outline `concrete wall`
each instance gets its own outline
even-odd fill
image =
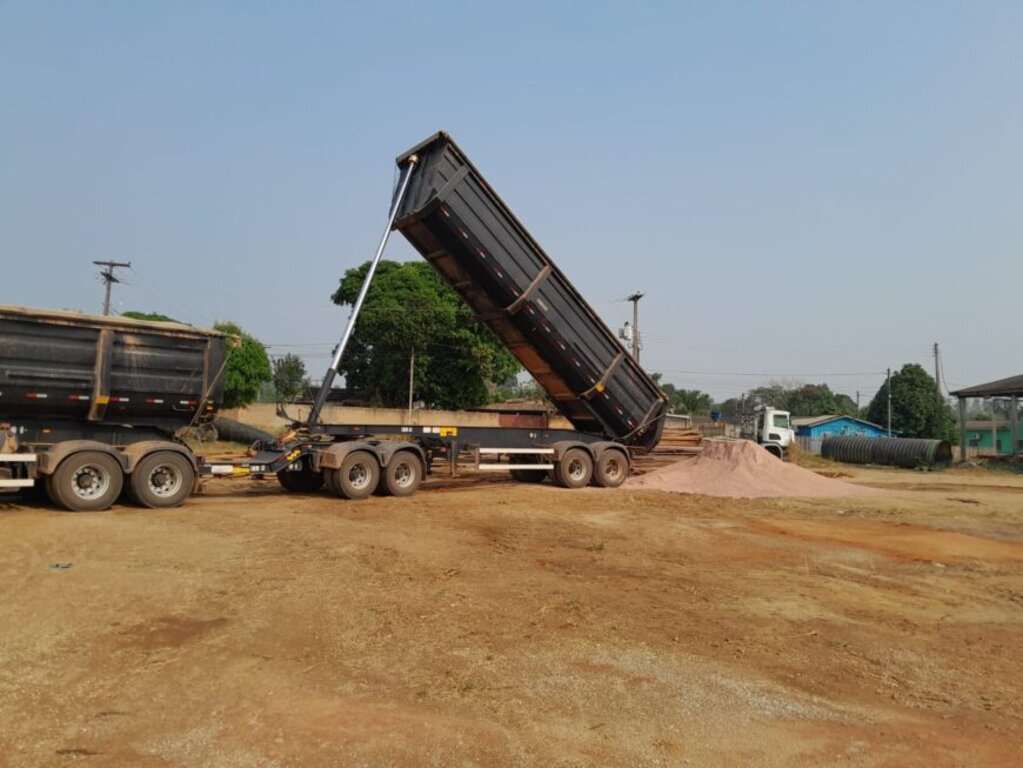
[[[966,434],[968,445],[973,451],[973,455],[1010,455],[1012,451],[1010,425],[997,427],[995,438],[997,443],[993,442],[991,429],[982,427],[967,427]],[[1016,450],[1023,450],[1023,436],[1020,440],[1021,444]]]
[[[378,424],[393,424],[413,426],[427,425],[436,426],[470,426],[491,427],[500,426],[498,413],[431,410],[413,410],[410,418],[407,409],[392,409],[327,405],[324,409],[322,419],[324,423],[371,425]],[[277,416],[275,412],[276,406],[272,404],[254,404],[244,408],[221,410],[222,416],[272,432],[281,430],[291,422]],[[290,406],[286,409],[290,415],[302,421],[308,414],[309,406]],[[572,429],[571,424],[561,416],[550,416],[550,428]]]

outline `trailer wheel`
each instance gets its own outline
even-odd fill
[[[627,455],[622,451],[614,449],[604,450],[598,458],[594,467],[593,482],[596,486],[612,488],[621,486],[629,476],[630,467]]]
[[[316,492],[325,485],[324,475],[305,466],[302,470],[293,470],[286,468],[277,472],[277,477],[280,484],[284,489],[290,492],[307,493]]]
[[[548,470],[526,469],[528,470],[510,470],[510,475],[515,481],[534,484],[543,482],[549,474]]]
[[[378,489],[388,495],[399,497],[409,496],[417,490],[423,478],[423,471],[422,462],[412,451],[403,450],[395,453],[386,466],[380,479]]]
[[[330,468],[325,468],[323,471],[324,483],[325,487],[329,493],[339,496],[343,495],[342,494],[337,482],[338,470]]]
[[[580,448],[571,448],[564,453],[559,461],[555,464],[554,475],[555,482],[561,487],[573,489],[586,486],[589,482],[593,472],[593,461],[589,453]]]
[[[363,499],[371,495],[378,485],[380,474],[380,465],[376,458],[371,454],[365,451],[354,451],[345,457],[340,468],[332,471],[331,485],[334,492],[350,500],[356,500]]]
[[[191,462],[183,455],[170,451],[157,451],[146,456],[138,463],[130,476],[129,487],[132,499],[140,505],[151,508],[169,508],[178,506],[192,493],[195,477],[195,472]]]
[[[70,511],[98,511],[108,509],[120,495],[125,480],[119,462],[109,455],[98,451],[83,451],[69,456],[60,463],[54,473],[47,478],[46,484],[47,492],[54,503]]]
[[[549,471],[544,469],[512,469],[509,473],[513,480],[525,483],[541,483],[548,477]],[[511,456],[511,464],[542,463],[541,457],[534,455],[524,455],[519,454]]]

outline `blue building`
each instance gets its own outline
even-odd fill
[[[816,417],[804,418],[792,418],[792,424],[798,437],[802,437],[818,440],[831,435],[850,436],[881,437],[888,436],[885,427],[854,417],[841,415],[825,415]]]

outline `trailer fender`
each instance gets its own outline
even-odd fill
[[[123,454],[107,444],[96,441],[86,440],[71,440],[58,443],[39,454],[36,469],[38,476],[45,476],[52,475],[63,460],[73,454],[85,451],[94,451],[104,453],[114,458],[119,464],[123,471],[127,472],[127,459]]]
[[[194,454],[186,447],[179,444],[167,441],[157,441],[142,441],[128,445],[123,450],[123,454],[126,461],[126,472],[131,473],[139,462],[149,454],[158,451],[167,451],[177,453],[186,458],[192,465],[194,470],[198,470],[198,461]]]
[[[622,452],[626,457],[631,459],[630,451],[624,444],[610,441],[601,441],[589,444],[589,448],[596,461],[606,450],[616,450]]]
[[[553,460],[556,462],[560,460],[566,451],[575,448],[579,448],[585,451],[595,460],[598,454],[594,449],[594,444],[590,444],[579,441],[569,440],[553,442],[549,447],[554,450]]]
[[[419,459],[425,472],[428,465],[426,459],[425,453],[420,445],[416,443],[405,441],[386,441],[374,446],[376,453],[380,460],[382,467],[386,467],[395,453],[403,450],[413,452]]]
[[[354,451],[366,451],[376,456],[381,467],[386,467],[393,455],[400,450],[408,450],[414,452],[419,458],[423,465],[425,471],[427,464],[424,452],[418,444],[410,442],[386,441],[373,442],[363,441],[352,441],[335,444],[317,454],[319,461],[316,469],[340,469],[346,456]]]

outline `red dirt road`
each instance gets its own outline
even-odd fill
[[[623,489],[569,491],[499,482],[446,484],[407,498],[348,503],[323,495],[286,495],[269,481],[236,487],[222,480],[180,509],[161,513],[120,506],[107,513],[74,515],[11,503],[0,505],[0,766],[377,766],[1006,766],[1018,764],[1023,735],[1023,479],[984,471],[933,474],[851,469],[855,481],[891,489],[889,493],[845,499],[722,499]]]

